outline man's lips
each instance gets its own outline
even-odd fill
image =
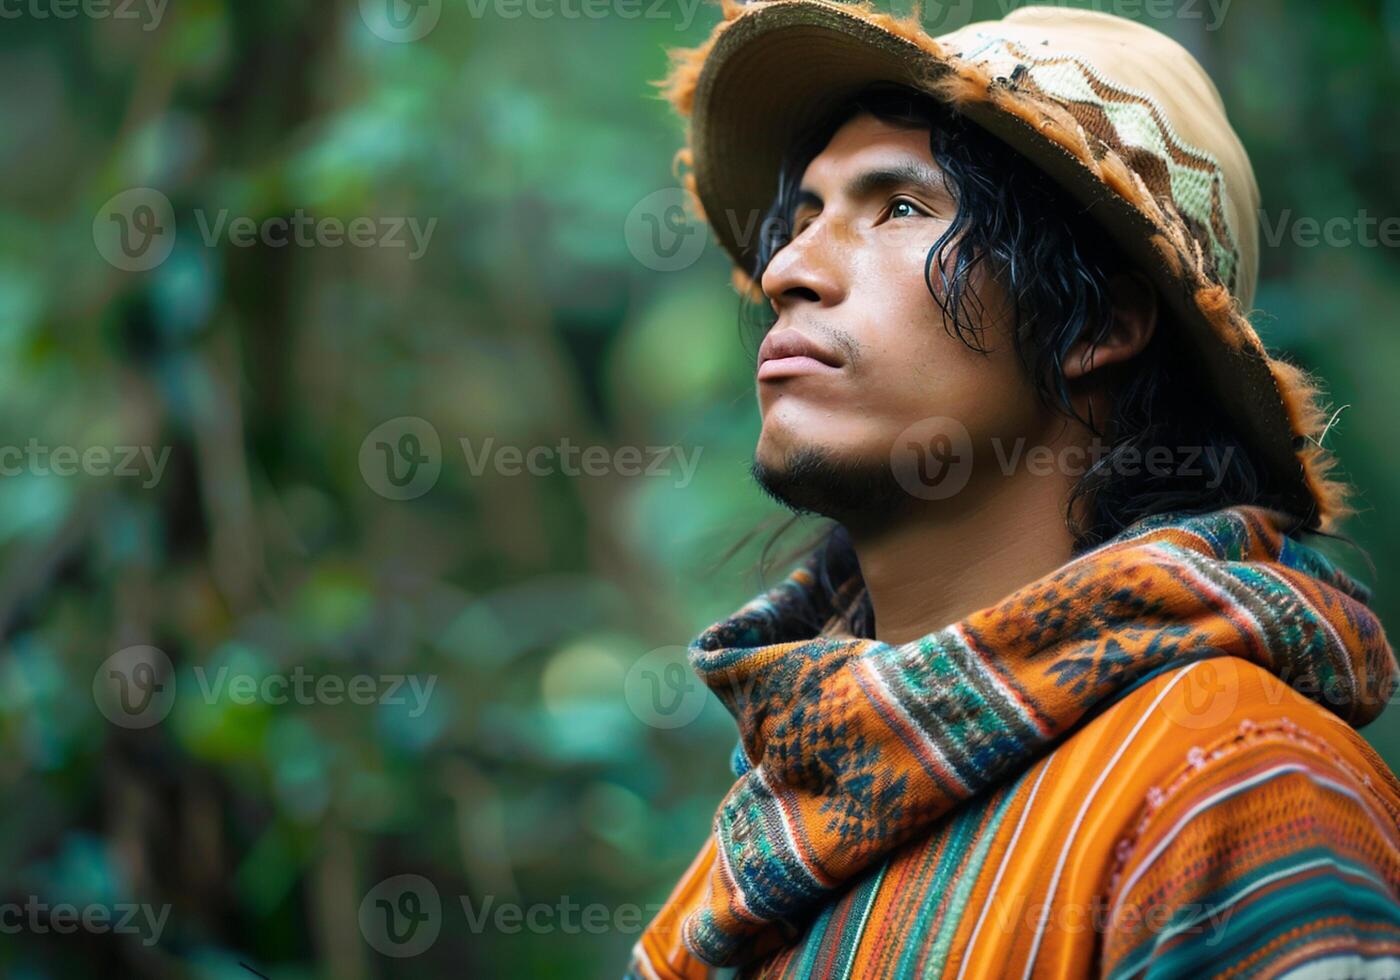
[[[759,349],[758,358],[757,381],[766,381],[811,374],[835,372],[841,370],[842,362],[838,355],[822,347],[793,328],[786,328],[768,333]]]
[[[810,356],[793,356],[768,359],[760,364],[757,373],[757,381],[767,381],[810,374],[837,372],[840,368],[820,361]]]

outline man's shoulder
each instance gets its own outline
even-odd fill
[[[1143,751],[1156,751],[1167,745],[1178,745],[1194,759],[1200,754],[1227,744],[1256,745],[1273,755],[1297,754],[1337,756],[1337,761],[1367,775],[1394,804],[1400,807],[1400,781],[1362,734],[1340,716],[1345,705],[1329,701],[1327,684],[1290,683],[1259,664],[1231,655],[1200,660],[1164,671],[1144,682],[1109,707],[1094,722],[1146,743]]]
[[[1076,785],[1075,790],[1115,809],[1119,826],[1129,829],[1171,800],[1197,796],[1267,772],[1304,771],[1352,793],[1382,822],[1400,828],[1400,782],[1384,760],[1360,733],[1320,701],[1307,696],[1261,666],[1231,655],[1197,661],[1159,673],[1128,692],[1073,734],[1058,750],[1059,770]]]
[[[1400,950],[1400,781],[1359,732],[1325,706],[1254,663],[1231,657],[1188,665],[1154,679],[1113,707],[1117,723],[1141,725],[1145,792],[1122,812],[1106,875],[1110,927],[1103,958],[1104,976],[1133,975],[1154,957],[1173,958],[1174,969],[1208,962],[1224,948],[1274,965],[1279,943],[1290,942],[1304,959],[1326,949],[1352,950],[1357,928],[1389,951]],[[1333,918],[1319,918],[1318,907],[1330,907]]]

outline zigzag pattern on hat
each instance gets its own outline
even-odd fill
[[[1078,58],[1062,55],[1038,59],[1024,47],[993,33],[977,32],[986,43],[961,55],[965,60],[977,62],[994,74],[1017,79],[1018,88],[1056,100],[1072,112],[1088,133],[1125,157],[1137,157],[1128,161],[1156,196],[1167,195],[1195,235],[1208,245],[1220,280],[1234,291],[1239,260],[1237,241],[1224,201],[1224,174],[1215,156],[1188,143],[1175,132],[1161,106],[1148,94],[1112,81]]]

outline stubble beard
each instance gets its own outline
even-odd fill
[[[780,465],[768,466],[755,455],[750,468],[752,477],[764,493],[776,502],[799,515],[809,514],[833,519],[849,527],[878,528],[894,521],[913,504],[912,498],[897,481],[888,459],[873,461],[839,459],[823,447],[807,446],[787,453]]]

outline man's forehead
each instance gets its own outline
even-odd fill
[[[832,191],[858,173],[874,170],[890,170],[914,166],[937,173],[939,169],[930,151],[930,129],[896,125],[867,114],[861,114],[846,122],[807,166],[801,182],[804,189],[819,190],[818,185]]]

